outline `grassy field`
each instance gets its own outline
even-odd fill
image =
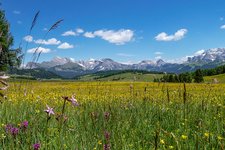
[[[0,105],[0,122],[2,127],[0,129],[0,149],[14,149],[23,150],[34,149],[39,146],[43,149],[67,149],[106,150],[113,149],[111,150],[168,149],[178,149],[182,150],[191,149],[224,149],[225,125],[225,84],[185,84],[171,84],[159,83],[137,82],[52,82],[24,81],[22,82],[10,82],[10,88],[5,93],[9,99],[3,101]],[[49,107],[46,114],[46,104],[53,109],[53,113]],[[72,94],[76,97],[71,98]]]
[[[205,82],[212,82],[213,79],[217,79],[219,83],[225,83],[225,74],[218,74],[220,75],[208,76],[204,77]]]
[[[136,81],[147,82],[151,82],[155,79],[153,78],[159,78],[163,76],[163,74],[152,74],[148,73],[150,74],[135,73],[127,72],[129,73],[124,73],[112,75],[105,77],[101,77],[97,75],[91,75],[93,74],[82,76],[81,76],[79,80],[82,81],[97,81],[95,80],[100,81]]]

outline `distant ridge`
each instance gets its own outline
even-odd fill
[[[99,60],[91,59],[87,61],[79,60],[81,61],[75,61],[74,59],[68,58],[55,57],[50,61],[45,61],[41,63],[33,63],[29,62],[25,68],[40,68],[45,70],[50,71],[60,76],[67,78],[71,78],[85,74],[99,72],[99,71],[120,70],[139,70],[154,71],[161,72],[180,73],[189,71],[193,71],[200,68],[205,69],[209,68],[213,68],[217,66],[225,64],[225,48],[213,48],[215,49],[210,49],[202,52],[193,56],[188,57],[186,62],[180,63],[173,63],[165,62],[164,60],[160,59],[156,61],[144,60],[138,63],[134,64],[125,64],[117,62],[109,58]]]

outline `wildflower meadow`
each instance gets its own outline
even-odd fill
[[[31,149],[37,150],[46,149],[63,149],[68,150],[73,149],[78,150],[82,149],[91,150],[114,150],[127,149],[131,150],[144,149],[178,149],[182,150],[187,149],[224,149],[225,125],[224,117],[225,113],[225,85],[221,84],[185,84],[134,82],[70,82],[65,81],[61,82],[39,81],[10,81],[8,90],[3,92],[6,97],[1,99],[0,110],[0,149],[22,149],[26,150]]]

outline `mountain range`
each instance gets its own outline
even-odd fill
[[[213,49],[203,50],[193,56],[187,57],[187,60],[181,63],[175,63],[165,62],[164,60],[160,59],[156,61],[144,60],[138,63],[134,64],[125,64],[117,62],[109,58],[99,60],[91,59],[87,61],[79,60],[81,61],[76,61],[70,58],[66,58],[56,57],[49,61],[45,61],[40,63],[35,63],[31,62],[27,63],[26,68],[38,69],[44,69],[54,73],[65,78],[72,78],[80,75],[93,73],[101,71],[118,70],[139,70],[156,71],[161,72],[180,73],[189,71],[193,71],[200,68],[202,69],[213,68],[217,66],[225,64],[225,48],[215,48]]]

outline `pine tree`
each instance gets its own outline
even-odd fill
[[[203,73],[202,73],[201,69],[197,69],[194,74],[194,82],[199,83],[203,82],[204,81],[203,77]]]
[[[13,44],[13,38],[10,32],[10,26],[8,22],[5,17],[5,13],[4,11],[0,9],[0,71],[5,71],[11,67],[20,65],[20,63],[21,57],[18,57],[18,53],[19,55],[21,51],[20,48],[16,49],[13,49],[11,48]],[[0,5],[1,7],[1,3]]]

